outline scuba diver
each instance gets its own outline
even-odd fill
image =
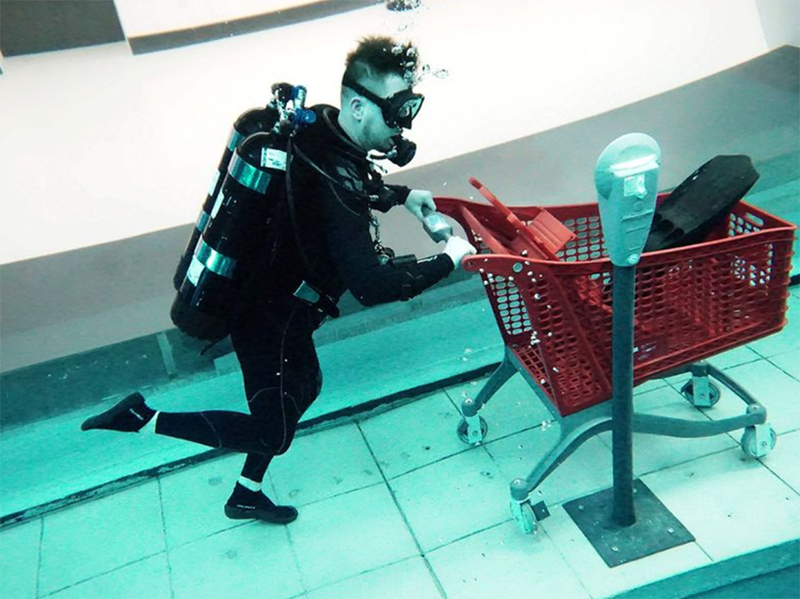
[[[268,259],[251,260],[251,271],[230,323],[230,337],[242,371],[249,414],[231,411],[170,412],[153,410],[140,393],[132,393],[110,409],[83,422],[82,430],[100,429],[127,432],[149,432],[247,454],[241,474],[225,507],[225,514],[231,519],[255,519],[275,523],[289,523],[298,516],[295,507],[275,505],[262,491],[262,481],[272,458],[288,451],[298,423],[322,389],[322,376],[312,335],[327,317],[338,317],[337,301],[347,289],[364,306],[413,298],[454,271],[464,257],[477,251],[468,241],[456,235],[449,237],[442,253],[418,260],[413,256],[398,256],[382,245],[372,210],[386,211],[402,204],[419,220],[436,207],[431,192],[384,184],[369,152],[378,152],[403,167],[413,156],[415,145],[401,136],[419,112],[424,97],[412,90],[418,66],[417,50],[411,43],[401,44],[388,37],[367,37],[348,55],[341,88],[341,109],[321,104],[308,109],[316,115],[288,141],[285,194],[271,226],[277,233],[267,249]]]

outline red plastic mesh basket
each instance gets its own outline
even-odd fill
[[[597,203],[547,207],[547,211],[576,234],[558,251],[556,260],[530,259],[515,232],[495,207],[453,198],[435,198],[439,211],[455,219],[482,253],[464,260],[464,269],[480,272],[503,339],[562,415],[568,415],[611,398],[612,265],[605,250]],[[741,201],[725,221],[701,244],[643,254],[637,268],[634,334],[634,385],[677,367],[685,365],[776,332],[784,326],[795,226]],[[543,210],[537,207],[518,207],[511,211],[527,224]]]

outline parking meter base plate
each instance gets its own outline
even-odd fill
[[[693,536],[681,523],[640,480],[634,480],[634,503],[637,521],[629,527],[621,527],[612,521],[613,487],[566,503],[562,506],[607,565],[612,568],[696,540]]]

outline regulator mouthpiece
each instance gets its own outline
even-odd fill
[[[384,156],[393,163],[401,167],[405,166],[413,160],[416,152],[416,144],[413,142],[399,135],[392,138],[394,142],[394,147]]]

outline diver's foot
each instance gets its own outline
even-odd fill
[[[126,397],[110,409],[84,421],[81,426],[82,430],[102,429],[123,432],[137,432],[152,419],[156,412],[146,405],[144,398],[138,391]]]
[[[233,493],[226,503],[224,510],[226,516],[231,519],[254,519],[277,524],[286,524],[295,520],[298,515],[297,509],[291,506],[277,506],[261,492],[250,491],[237,483]]]

